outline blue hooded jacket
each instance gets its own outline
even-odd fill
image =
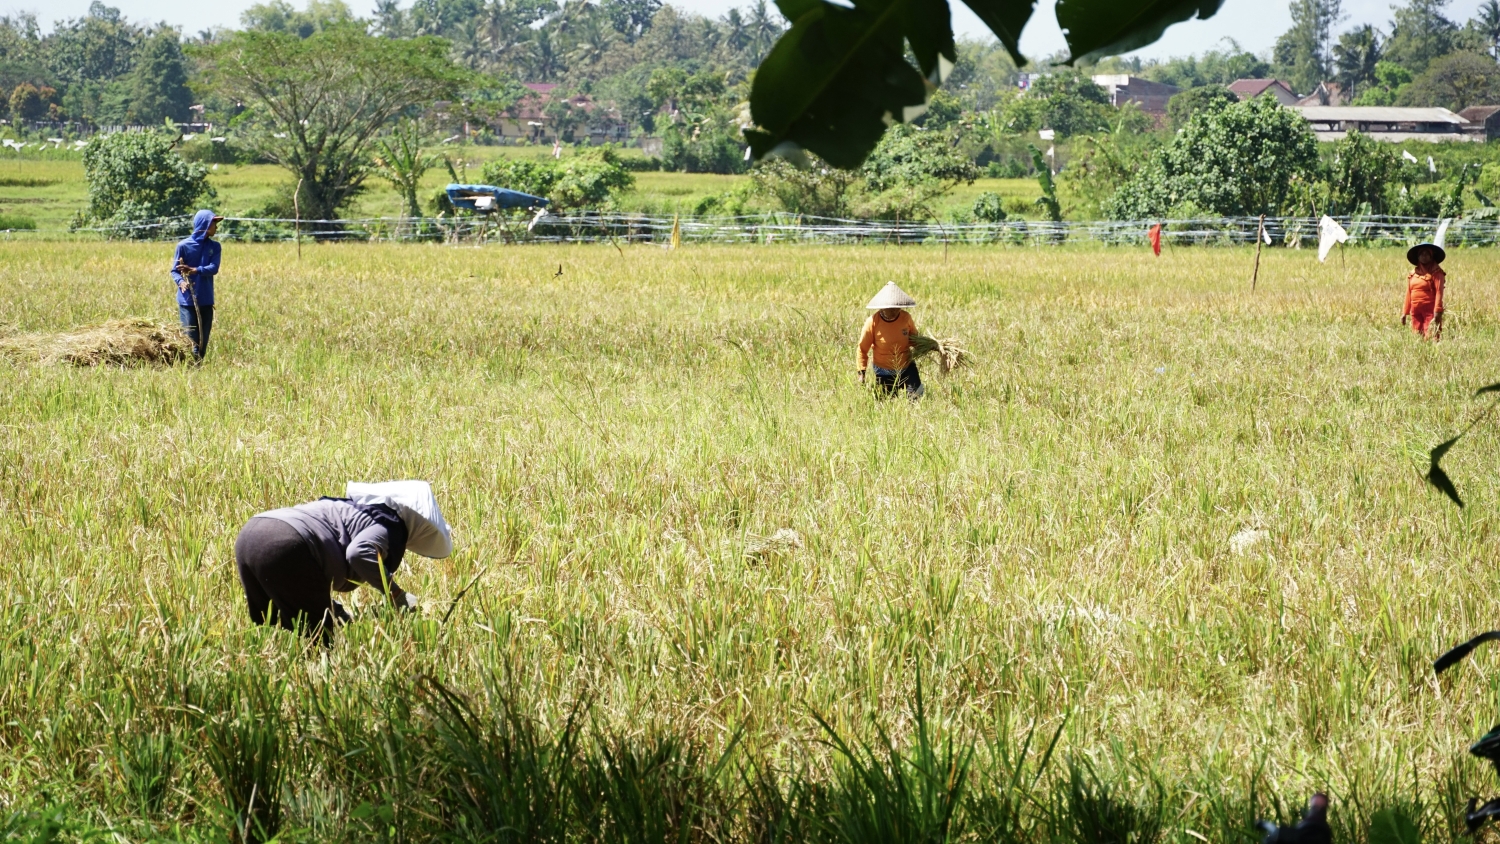
[[[214,305],[214,277],[219,270],[221,257],[221,245],[208,237],[207,231],[214,217],[213,211],[206,209],[197,212],[193,218],[193,233],[177,245],[173,259],[171,275],[177,287],[177,301],[180,306],[191,307],[194,301],[188,292],[181,289],[180,284],[185,276],[176,269],[181,264],[197,269],[197,273],[187,277],[191,282],[198,306],[210,306]]]

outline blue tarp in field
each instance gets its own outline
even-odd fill
[[[486,185],[464,184],[449,184],[445,189],[449,201],[456,207],[470,210],[489,211],[500,209],[533,208],[548,205],[549,200],[509,189]]]

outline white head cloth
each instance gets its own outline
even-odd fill
[[[407,550],[428,558],[440,559],[449,556],[453,549],[451,532],[442,515],[429,483],[421,480],[402,480],[376,483],[347,482],[345,496],[357,503],[366,505],[383,504],[392,507],[400,514],[408,529]]]

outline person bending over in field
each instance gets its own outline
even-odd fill
[[[329,498],[257,514],[240,531],[235,546],[237,569],[253,623],[274,624],[309,635],[320,632],[326,645],[331,642],[332,622],[349,620],[341,605],[331,599],[330,590],[349,592],[362,583],[384,594],[396,608],[414,610],[416,597],[402,589],[393,578],[407,550],[431,558],[444,558],[452,552],[451,535],[427,481],[397,481],[374,484],[349,483],[345,498]]]
[[[171,275],[177,286],[177,300],[181,323],[193,344],[195,359],[201,362],[205,356],[213,323],[214,307],[214,278],[220,268],[221,244],[212,239],[222,218],[206,208],[194,215],[192,235],[178,243],[174,255]]]
[[[1445,253],[1442,247],[1429,243],[1413,246],[1407,253],[1408,260],[1415,266],[1409,276],[1402,322],[1406,324],[1409,320],[1414,331],[1425,338],[1435,340],[1440,338],[1444,310],[1443,297],[1446,276],[1440,265],[1445,258]]]
[[[916,400],[923,395],[924,390],[917,367],[911,360],[912,338],[917,335],[917,328],[907,309],[915,306],[917,302],[891,281],[868,303],[867,308],[876,312],[866,321],[858,347],[857,364],[861,383],[865,383],[867,364],[873,362],[878,396],[887,397],[904,388],[909,399]]]

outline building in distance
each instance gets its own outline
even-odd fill
[[[1119,107],[1128,102],[1136,103],[1142,112],[1157,116],[1166,115],[1167,104],[1171,97],[1181,91],[1178,87],[1123,74],[1093,75],[1092,81],[1104,89],[1109,94],[1111,106]]]

